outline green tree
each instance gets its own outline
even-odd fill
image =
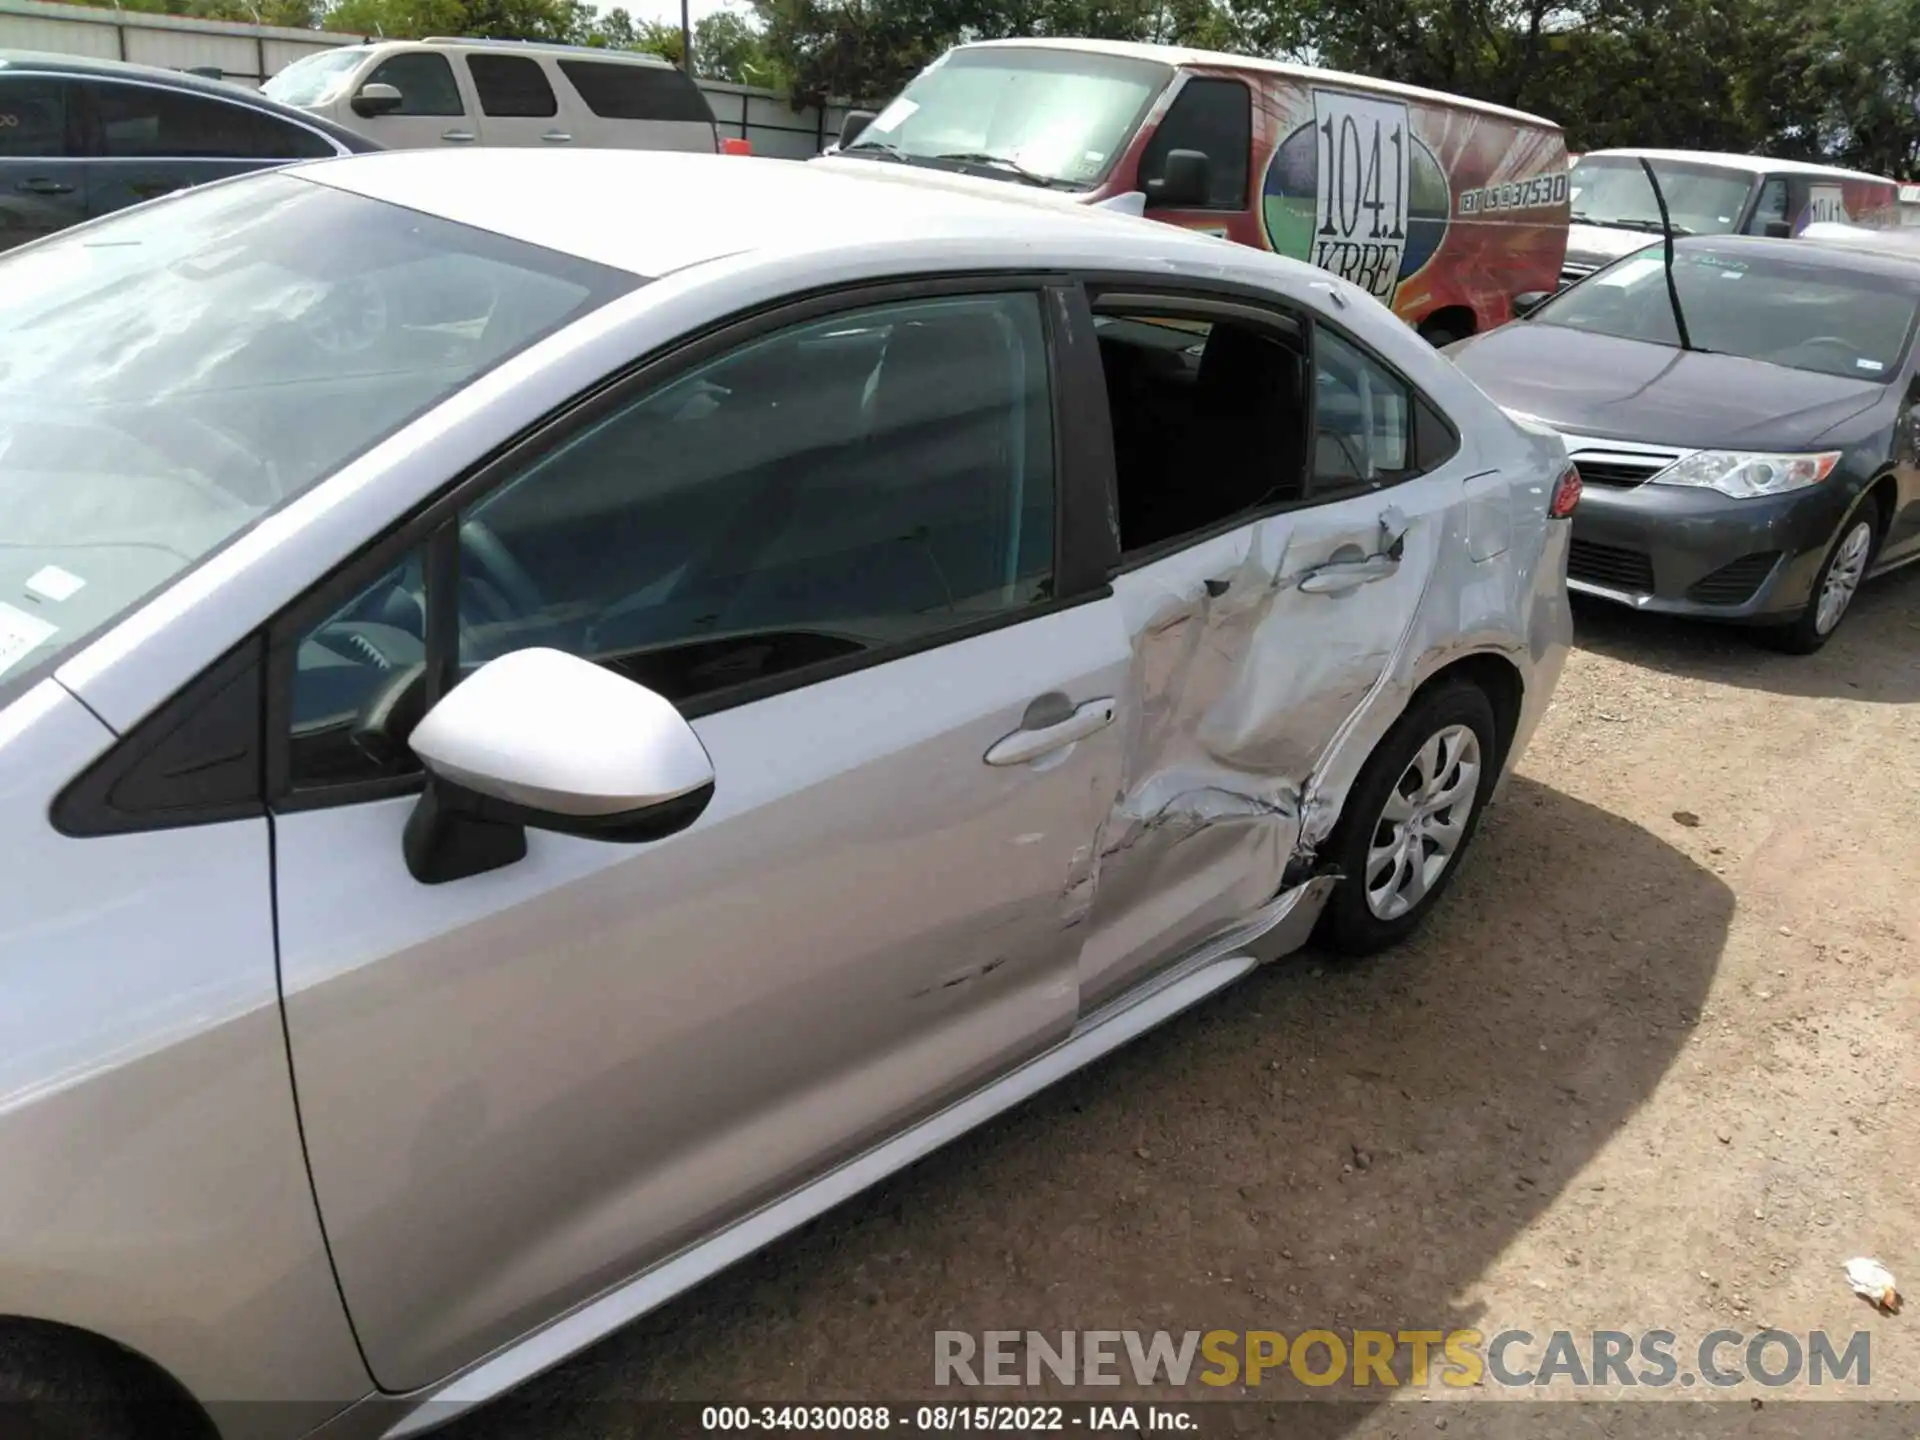
[[[693,44],[696,73],[703,77],[738,83],[778,88],[782,77],[767,51],[764,36],[757,27],[734,10],[719,10],[704,16],[694,27]]]

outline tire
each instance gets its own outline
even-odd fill
[[[1878,510],[1871,502],[1857,506],[1843,522],[1814,581],[1807,602],[1795,620],[1760,630],[1757,638],[1770,647],[1788,654],[1809,655],[1821,649],[1841,624],[1876,558],[1879,546]],[[1831,594],[1834,605],[1830,614],[1827,605]]]
[[[1451,882],[1472,842],[1503,759],[1492,703],[1482,689],[1466,681],[1449,681],[1425,694],[1392,728],[1373,753],[1349,793],[1341,817],[1323,854],[1343,875],[1319,918],[1314,938],[1323,947],[1344,956],[1367,956],[1399,943],[1417,927]],[[1409,822],[1426,827],[1416,843],[1426,863],[1423,886],[1414,884],[1414,852],[1406,848]],[[1375,851],[1396,845],[1401,849],[1388,870]],[[1388,817],[1388,804],[1398,794],[1408,820]],[[1419,797],[1436,789],[1449,802],[1440,808]],[[1450,839],[1451,846],[1437,870],[1432,865]],[[1477,775],[1461,774],[1466,765],[1477,766]]]
[[[9,1440],[200,1440],[207,1432],[204,1419],[184,1396],[150,1382],[138,1360],[102,1339],[53,1327],[23,1326],[0,1331],[0,1432]]]

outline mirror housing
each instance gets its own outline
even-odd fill
[[[408,743],[429,774],[426,789],[407,823],[403,846],[409,870],[420,883],[435,884],[501,867],[525,856],[527,828],[626,843],[656,840],[684,829],[702,814],[714,793],[714,771],[704,746],[678,711],[661,695],[589,662],[556,649],[534,648],[509,653],[486,664],[434,705],[412,730]]]
[[[1166,154],[1162,175],[1143,184],[1148,207],[1171,208],[1191,208],[1205,206],[1210,196],[1210,159],[1205,153],[1197,150],[1175,149]]]
[[[1521,293],[1513,297],[1512,310],[1515,318],[1523,318],[1530,314],[1551,298],[1554,292],[1544,291],[1530,291]]]
[[[867,110],[852,110],[844,117],[839,134],[838,146],[842,149],[848,148],[878,116],[878,112]]]
[[[1768,238],[1790,239],[1793,235],[1792,225],[1787,221],[1783,220],[1770,220],[1764,224],[1764,235]]]
[[[370,82],[360,87],[349,104],[355,113],[363,117],[370,118],[390,114],[398,110],[404,102],[402,94],[395,86],[382,82]]]

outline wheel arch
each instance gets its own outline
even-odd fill
[[[185,1440],[218,1440],[219,1430],[208,1412],[177,1377],[144,1353],[100,1333],[67,1324],[29,1316],[0,1314],[0,1381],[17,1369],[30,1376],[41,1368],[55,1369],[63,1362],[113,1374],[125,1387],[120,1397],[143,1414],[143,1429],[148,1418],[161,1422],[149,1432]]]

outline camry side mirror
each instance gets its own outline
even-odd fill
[[[1544,291],[1530,291],[1516,295],[1513,299],[1512,308],[1515,318],[1523,318],[1531,313],[1552,297],[1552,292]]]
[[[1162,172],[1159,177],[1147,181],[1143,187],[1149,206],[1167,208],[1192,208],[1206,205],[1210,195],[1210,159],[1205,153],[1195,150],[1175,149],[1166,154]]]
[[[866,110],[852,110],[847,113],[843,120],[839,135],[839,148],[844,149],[850,147],[877,117],[877,112]]]
[[[381,82],[371,82],[360,87],[350,102],[355,113],[363,117],[370,118],[391,114],[400,109],[404,102],[402,92],[393,85]]]
[[[714,792],[714,769],[701,741],[677,710],[657,693],[571,654],[535,647],[507,654],[484,665],[439,701],[413,729],[408,742],[428,773],[426,789],[406,824],[403,852],[410,871],[420,883],[435,884],[496,869],[525,857],[527,828],[618,842],[654,841],[688,827],[703,813]]]

